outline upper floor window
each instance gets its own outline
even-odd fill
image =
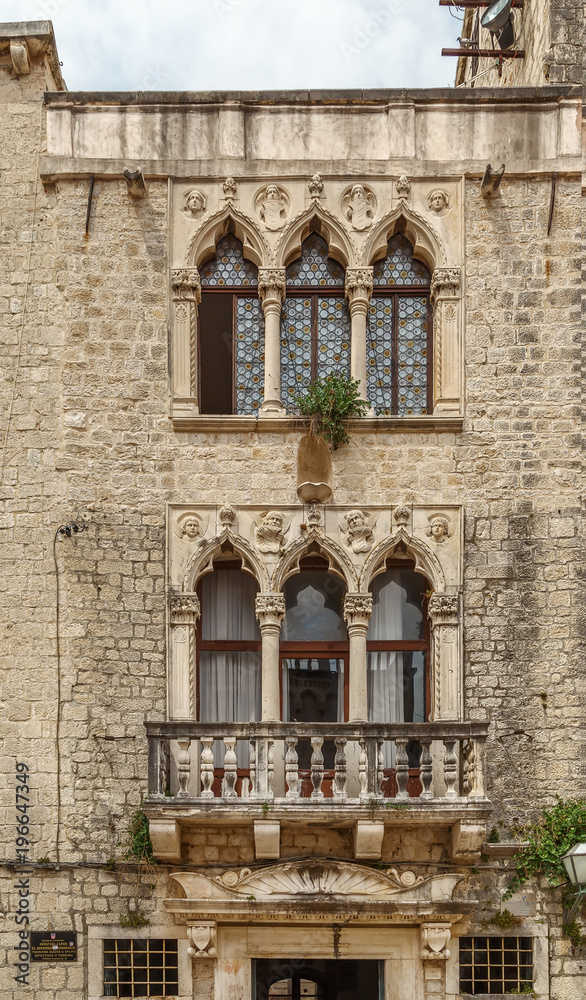
[[[281,323],[281,380],[283,405],[291,410],[293,398],[305,391],[313,379],[334,372],[350,375],[351,320],[345,297],[345,269],[336,261],[328,256],[328,248],[324,239],[313,231],[303,242],[300,257],[289,265],[286,271],[286,298],[283,304]]]
[[[419,415],[430,413],[433,407],[431,372],[432,347],[431,336],[430,273],[424,265],[413,257],[413,247],[403,235],[397,234],[388,241],[386,256],[374,264],[374,289],[369,309],[367,335],[367,397],[376,414]]]
[[[261,305],[258,299],[258,275],[256,266],[244,258],[242,244],[234,235],[227,235],[217,243],[216,256],[201,269],[202,296],[199,308],[199,328],[200,412],[204,414],[256,414],[262,405],[264,378],[264,319]]]

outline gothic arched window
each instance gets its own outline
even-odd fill
[[[328,255],[328,246],[323,238],[313,231],[303,242],[300,257],[288,266],[286,272],[286,298],[283,304],[281,322],[281,377],[283,405],[292,410],[294,397],[305,392],[312,380],[330,373],[350,374],[351,321],[344,290],[345,276],[344,268]]]
[[[429,414],[433,408],[431,375],[432,357],[430,293],[430,273],[424,265],[413,257],[413,247],[403,235],[397,234],[388,241],[386,256],[375,263],[373,294],[369,308],[367,332],[367,397],[376,414],[407,416]]]
[[[258,274],[256,266],[244,258],[242,244],[234,235],[227,235],[217,244],[215,257],[201,268],[201,284],[202,294],[199,309],[200,414],[257,414],[262,403],[264,380],[264,320],[262,308],[258,298]]]

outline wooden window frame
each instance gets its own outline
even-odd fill
[[[226,416],[237,415],[236,370],[237,299],[242,298],[253,298],[258,300],[258,285],[236,285],[214,286],[209,287],[202,283],[201,290],[202,294],[227,295],[232,295],[232,347],[231,396],[232,402],[231,413]],[[198,310],[197,323],[198,383],[198,399],[201,399],[202,372],[201,353],[201,318]]]
[[[431,295],[430,284],[404,285],[385,285],[374,283],[371,301],[375,298],[391,298],[393,302],[392,311],[391,400],[391,416],[397,416],[399,408],[398,401],[398,373],[399,317],[398,300],[402,297],[406,298],[416,296],[425,297],[427,301],[427,356],[426,403],[427,415],[431,415],[433,411],[433,310],[431,304]],[[369,336],[369,329],[367,320],[367,340]]]
[[[347,723],[349,716],[349,639],[344,641],[304,642],[297,641],[291,642],[281,642],[279,648],[281,721],[284,721],[283,660],[290,659],[335,659],[342,660],[344,664],[343,677],[344,690],[343,694],[344,718],[336,724]]]

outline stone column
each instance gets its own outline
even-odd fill
[[[346,269],[345,289],[348,300],[351,318],[351,372],[352,378],[357,379],[361,385],[361,398],[367,400],[367,377],[366,352],[367,318],[369,303],[373,288],[373,267],[363,267]]]
[[[345,599],[344,606],[344,619],[346,623],[349,637],[349,722],[368,721],[367,668],[366,638],[372,613],[373,601],[371,594],[356,594],[348,593]]]
[[[459,268],[436,268],[433,273],[431,283],[431,304],[433,312],[434,357],[434,413],[462,413],[462,380],[463,362],[462,355],[460,286],[461,276]]]
[[[428,610],[432,633],[432,654],[434,697],[434,721],[445,720],[458,720],[461,716],[461,689],[460,608],[459,595],[433,594],[429,601]]]
[[[281,714],[280,697],[279,642],[281,624],[285,616],[285,602],[284,595],[279,592],[269,594],[260,594],[256,596],[255,610],[260,626],[262,641],[262,721],[279,721]]]
[[[199,599],[195,593],[171,598],[170,626],[171,668],[169,699],[169,715],[171,720],[195,719],[195,646],[196,626],[201,614]]]
[[[201,299],[201,287],[198,269],[194,268],[171,270],[172,301],[171,306],[172,358],[172,406],[173,416],[191,416],[199,413],[197,397],[197,307]]]
[[[286,288],[286,268],[260,268],[258,278],[258,290],[265,317],[265,351],[264,400],[259,414],[264,415],[283,414],[285,411],[281,401],[280,352],[280,322],[282,305]]]

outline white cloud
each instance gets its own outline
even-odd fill
[[[452,85],[456,60],[441,58],[442,45],[454,45],[461,24],[433,0],[224,0],[50,0],[2,0],[2,20],[52,19],[65,78],[70,90],[190,90],[427,87]]]

